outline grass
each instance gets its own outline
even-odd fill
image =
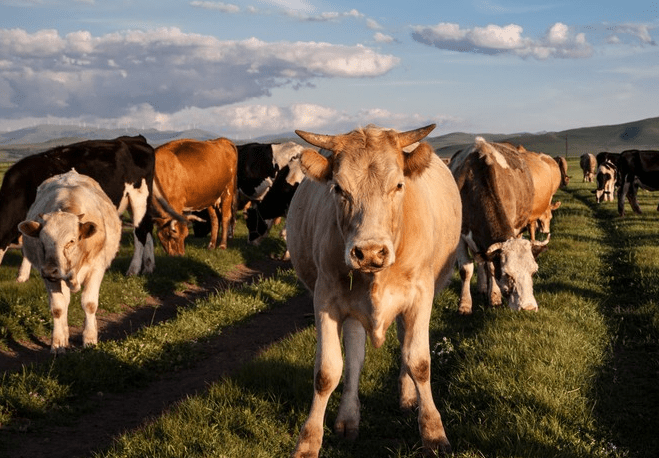
[[[535,293],[540,309],[536,314],[486,308],[483,298],[475,297],[474,314],[468,318],[456,314],[459,290],[457,279],[436,298],[430,331],[433,392],[456,457],[659,457],[659,385],[659,310],[657,295],[659,270],[657,194],[641,193],[640,200],[645,214],[618,219],[614,203],[595,204],[591,185],[575,181],[556,195],[563,205],[554,214],[550,249],[539,258],[540,269],[535,279]],[[115,438],[115,444],[95,452],[96,457],[194,457],[286,457],[293,448],[311,401],[316,331],[311,327],[287,337],[242,366],[237,374],[209,386],[207,392],[191,396],[149,424]],[[10,425],[15,418],[74,417],[79,414],[75,404],[96,390],[130,390],[163,376],[203,348],[205,338],[268,307],[274,307],[301,291],[289,270],[273,279],[219,293],[186,308],[170,321],[143,330],[118,342],[102,342],[97,348],[68,354],[54,363],[4,375],[0,392],[0,408]],[[376,351],[369,344],[360,389],[362,416],[359,439],[348,444],[330,432],[337,411],[341,386],[332,397],[327,412],[322,457],[418,457],[420,447],[417,420],[398,411],[397,382],[399,351],[394,329],[390,329],[384,346]],[[199,260],[203,256],[212,256],[200,246],[198,253],[191,249],[183,266],[172,265],[173,277],[152,279],[127,288],[127,297],[140,299],[150,292],[200,281],[204,271],[217,272],[223,269],[217,260]],[[226,252],[230,262],[265,253],[241,248],[237,253]],[[93,381],[82,387],[78,375],[92,360]],[[103,371],[121,375],[115,386],[104,380]],[[117,270],[117,282],[122,279],[123,266]],[[48,321],[32,327],[47,329]]]

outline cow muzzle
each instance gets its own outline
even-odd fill
[[[379,271],[393,264],[395,256],[393,249],[390,244],[378,242],[364,242],[366,243],[355,244],[348,250],[347,263],[350,268],[363,272],[370,273]]]

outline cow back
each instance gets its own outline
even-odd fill
[[[38,186],[49,177],[67,172],[74,168],[81,174],[86,175],[97,181],[115,206],[119,205],[124,193],[125,184],[134,184],[137,188],[145,179],[150,193],[152,183],[155,158],[153,149],[143,136],[130,137],[124,136],[111,140],[90,140],[56,148],[24,158],[15,163],[5,174],[0,192],[0,249],[4,248],[19,235],[17,224],[24,219],[30,206],[35,200]]]
[[[155,180],[161,194],[177,212],[203,210],[215,204],[223,193],[229,190],[233,199],[236,189],[236,173],[238,158],[236,146],[229,140],[222,137],[214,140],[200,141],[188,139],[178,140],[162,145],[156,149]]]
[[[484,250],[496,242],[502,242],[518,235],[527,226],[532,210],[534,195],[533,179],[529,168],[517,150],[504,144],[490,143],[478,138],[475,143],[452,160],[450,165],[461,195],[463,205],[462,232],[467,233],[471,231],[480,250]]]

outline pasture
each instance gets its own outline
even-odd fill
[[[121,250],[101,285],[98,347],[81,350],[79,332],[72,335],[73,350],[56,358],[49,355],[50,323],[44,284],[34,271],[28,283],[14,283],[20,258],[16,250],[8,252],[0,269],[0,411],[0,456],[191,457],[285,457],[291,452],[311,401],[315,337],[310,299],[297,282],[289,264],[271,259],[284,253],[284,242],[272,235],[259,247],[247,246],[244,224],[239,218],[236,235],[226,251],[205,249],[207,239],[187,238],[185,258],[166,257],[160,245],[156,250],[156,272],[150,276],[124,277],[132,251],[132,238],[125,232]],[[458,316],[459,279],[437,296],[430,331],[433,393],[456,457],[659,457],[659,218],[657,193],[639,192],[642,214],[618,218],[614,202],[595,204],[593,183],[581,183],[577,157],[568,160],[573,182],[554,197],[563,203],[553,216],[550,249],[541,255],[534,288],[539,307],[537,314],[486,308],[484,298],[474,294],[474,315]],[[404,416],[398,410],[397,385],[399,351],[394,329],[390,329],[384,347],[376,351],[369,345],[360,387],[362,418],[359,438],[354,442],[340,441],[331,431],[339,400],[340,385],[328,407],[322,457],[418,457],[420,444],[416,416]],[[76,293],[69,308],[70,324],[79,328],[84,316]]]

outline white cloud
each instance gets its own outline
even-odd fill
[[[592,55],[592,46],[587,42],[584,33],[574,33],[571,28],[561,23],[557,23],[551,26],[543,38],[539,40],[523,37],[523,28],[515,24],[510,24],[505,26],[491,25],[469,29],[463,29],[458,24],[448,23],[440,23],[435,26],[414,26],[412,36],[416,41],[442,49],[461,52],[473,52],[493,55],[498,54],[512,54],[524,57],[533,57],[537,59],[546,59],[551,57],[574,58],[584,58]]]
[[[304,0],[260,0],[261,2],[291,10],[298,11],[313,11],[314,9],[312,5],[308,1]]]
[[[317,14],[311,14],[298,10],[289,9],[284,12],[289,17],[302,21],[309,22],[324,22],[337,21],[341,19],[350,18],[360,19],[364,17],[364,15],[355,9],[345,12],[324,12]]]
[[[611,27],[614,32],[618,33],[627,34],[632,36],[636,38],[643,44],[656,45],[656,43],[650,34],[650,30],[654,28],[645,24],[622,24]]]
[[[185,33],[176,28],[163,28],[149,31],[128,31],[95,37],[86,31],[73,32],[63,37],[54,30],[44,30],[33,33],[18,29],[0,31],[0,87],[9,89],[4,93],[0,105],[0,117],[29,116],[36,112],[62,116],[92,115],[102,117],[116,117],[131,107],[146,104],[163,113],[177,112],[186,107],[204,108],[242,102],[251,98],[269,95],[271,90],[280,87],[298,87],[318,78],[344,77],[349,78],[374,77],[387,73],[399,63],[398,57],[379,53],[362,45],[346,46],[314,42],[265,42],[255,38],[239,41],[221,41],[211,36]]]
[[[189,3],[193,7],[205,9],[216,10],[221,12],[230,13],[239,13],[241,8],[236,5],[232,4],[227,4],[222,2],[208,1],[193,1]]]
[[[364,126],[371,123],[382,126],[405,130],[415,128],[432,123],[444,126],[454,125],[458,121],[454,118],[440,115],[429,117],[412,113],[395,113],[385,109],[375,108],[365,109],[352,113],[321,105],[302,103],[289,106],[264,105],[260,104],[202,108],[189,107],[173,113],[163,113],[146,104],[135,106],[121,116],[110,118],[91,116],[59,117],[50,116],[15,119],[0,119],[0,130],[11,131],[40,124],[91,125],[109,128],[134,127],[145,129],[154,128],[160,130],[182,130],[195,127],[234,139],[245,139],[267,135],[274,135],[299,129],[322,133],[335,134],[347,132],[359,126]]]
[[[374,34],[374,40],[379,43],[392,43],[394,40],[394,38],[388,35],[384,34],[380,32],[378,32]]]

